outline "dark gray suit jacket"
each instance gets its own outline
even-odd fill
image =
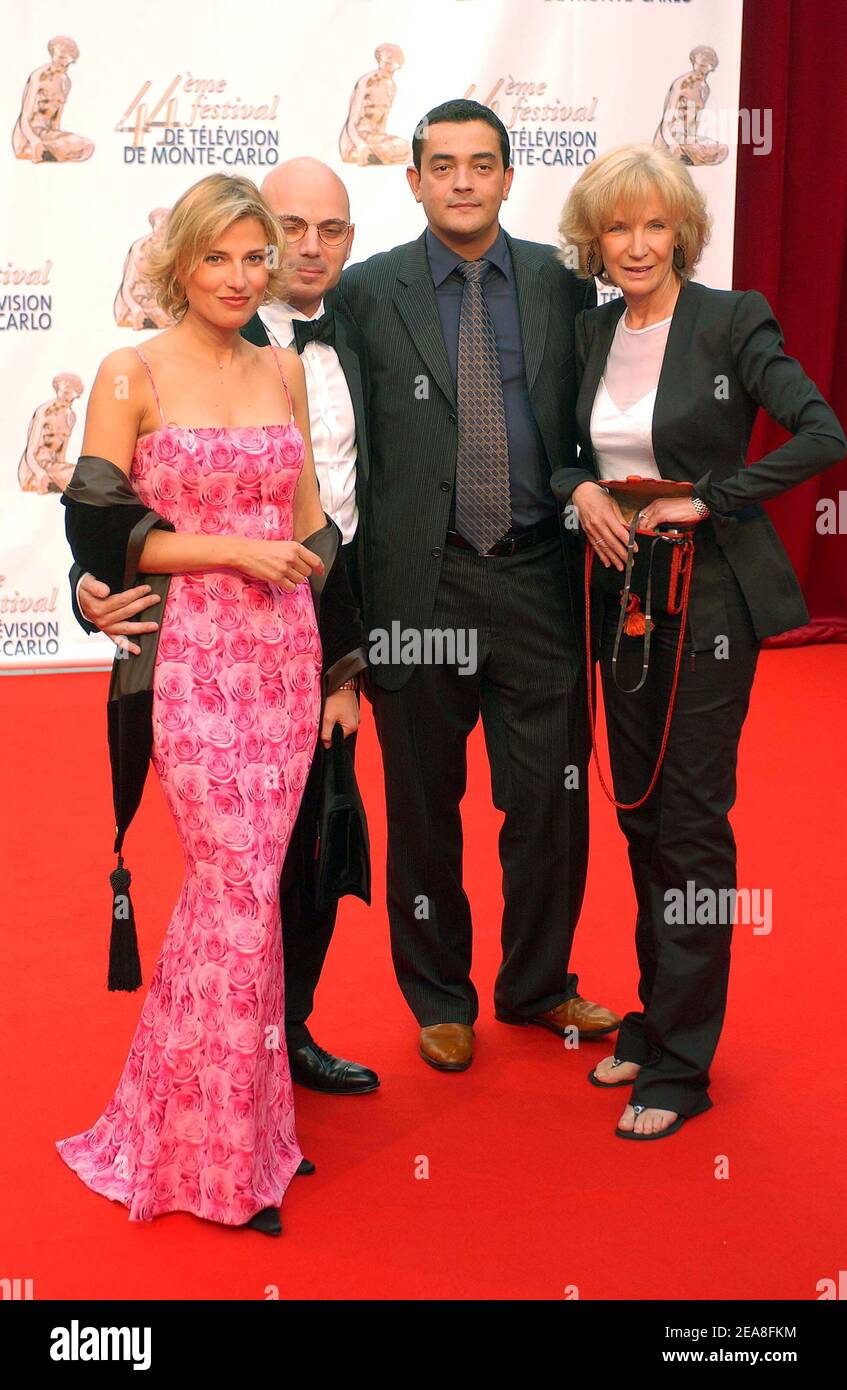
[[[757,291],[722,291],[689,280],[680,291],[670,327],[653,413],[653,450],[662,477],[695,483],[695,493],[712,509],[713,518],[698,525],[709,533],[698,548],[690,600],[690,626],[694,650],[711,649],[716,635],[727,631],[715,542],[725,556],[743,592],[759,640],[805,624],[809,616],[799,583],[783,546],[761,503],[821,472],[844,456],[847,442],[837,418],[798,362],[784,353],[782,332],[765,298]],[[553,492],[565,503],[580,482],[597,480],[597,466],[590,439],[590,415],[617,324],[626,306],[621,297],[579,316],[576,327],[577,363],[580,384],[576,412],[581,453],[578,464],[561,468],[552,479]],[[759,406],[795,436],[748,468],[744,461]]]
[[[367,353],[370,392],[367,404],[370,464],[366,503],[366,549],[363,566],[366,628],[391,630],[392,621],[419,631],[431,625],[455,478],[457,445],[457,404],[423,234],[416,240],[346,268],[338,290],[362,333]],[[529,401],[552,472],[576,463],[574,322],[577,311],[594,301],[594,284],[585,285],[558,261],[553,247],[506,236],[515,272]],[[581,627],[579,559],[573,535],[562,531],[562,542],[571,582],[574,627]],[[371,668],[371,679],[386,689],[400,689],[415,668],[409,665],[381,665]]]

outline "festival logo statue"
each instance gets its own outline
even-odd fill
[[[94,150],[94,141],[61,129],[64,108],[72,85],[67,74],[68,66],[79,58],[79,49],[74,39],[58,35],[48,42],[50,61],[30,74],[24,91],[20,113],[13,130],[12,143],[16,157],[39,163],[89,160]]]
[[[123,269],[121,284],[114,300],[114,315],[117,325],[137,330],[168,327],[172,321],[156,302],[155,294],[148,277],[147,252],[163,241],[170,209],[165,207],[156,207],[150,213],[148,219],[152,230],[134,241],[127,254]]]
[[[691,70],[674,80],[666,96],[661,120],[654,137],[653,144],[664,148],[687,165],[713,165],[723,162],[728,157],[728,146],[711,139],[701,131],[704,111],[711,94],[706,76],[718,66],[718,54],[710,46],[697,46],[690,53]]]
[[[83,393],[83,382],[77,374],[65,372],[56,375],[52,381],[55,397],[37,407],[29,423],[26,444],[18,466],[18,478],[21,490],[44,495],[65,491],[76,465],[65,460],[65,451],[76,422],[76,416],[71,403]]]
[[[395,44],[382,44],[375,49],[376,69],[362,76],[357,82],[351,98],[347,119],[339,137],[340,155],[345,162],[365,166],[397,164],[405,164],[412,160],[412,146],[405,138],[386,134],[386,123],[396,95],[396,85],[393,80],[393,74],[405,61],[402,49]]]

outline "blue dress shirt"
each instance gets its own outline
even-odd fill
[[[483,280],[483,294],[494,329],[500,366],[508,445],[512,522],[512,532],[519,532],[557,514],[557,505],[550,488],[550,470],[542,440],[532,412],[527,388],[516,284],[510,253],[501,227],[492,245],[479,258],[492,263]],[[456,268],[465,258],[448,247],[427,227],[425,241],[448,360],[454,383],[457,377],[459,323],[464,281]],[[449,529],[455,529],[455,495],[451,503]]]

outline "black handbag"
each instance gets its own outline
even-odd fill
[[[324,911],[342,896],[356,896],[371,905],[371,872],[369,839],[366,816],[356,780],[352,759],[340,723],[333,726],[331,748],[321,750],[323,760],[318,804],[315,849],[315,904],[318,911]]]

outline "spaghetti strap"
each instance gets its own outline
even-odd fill
[[[133,350],[137,353],[145,368],[151,387],[161,418],[161,422],[163,425],[167,424],[155,383],[150,367],[146,359],[138,348],[134,346]]]
[[[271,351],[278,367],[279,373],[287,398],[290,415],[289,424],[294,420],[294,410],[292,400],[277,352],[276,348],[271,346]]]

